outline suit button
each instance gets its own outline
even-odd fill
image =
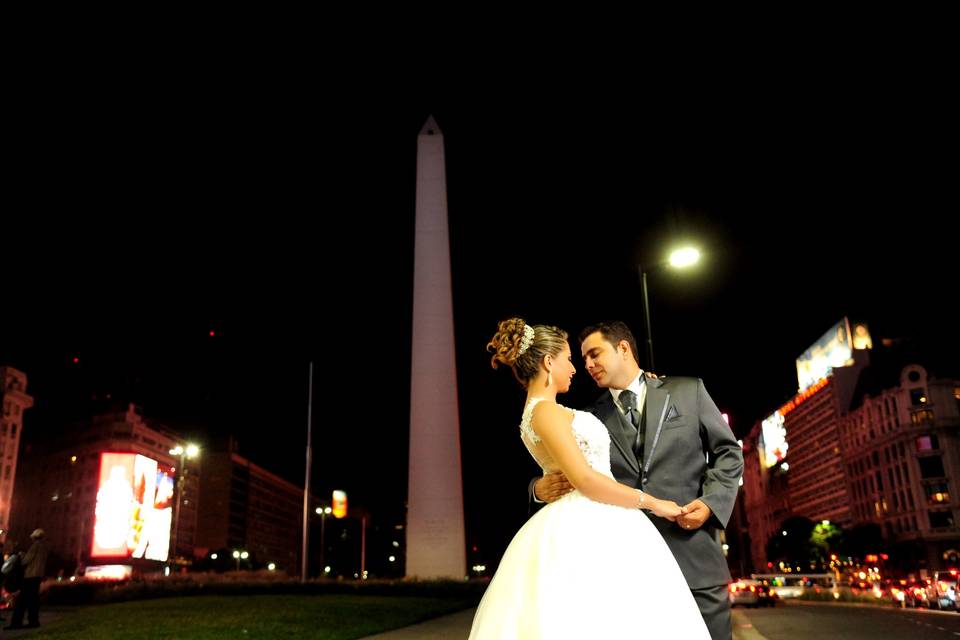
[[[647,479],[646,477],[642,479],[642,484],[644,484],[648,483],[648,477]]]

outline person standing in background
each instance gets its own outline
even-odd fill
[[[45,532],[39,528],[33,531],[30,536],[32,544],[22,559],[24,570],[24,578],[22,587],[15,606],[11,624],[5,627],[6,630],[24,628],[23,621],[24,611],[28,616],[27,628],[39,627],[39,588],[45,573],[48,549],[44,540]]]

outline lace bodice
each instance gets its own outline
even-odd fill
[[[610,438],[606,427],[592,414],[563,407],[572,414],[571,429],[581,452],[589,465],[595,470],[613,478],[610,466]],[[545,472],[560,471],[560,467],[552,457],[540,438],[533,429],[531,424],[534,407],[544,398],[532,398],[523,411],[520,426],[521,438],[533,458]]]

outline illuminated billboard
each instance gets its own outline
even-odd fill
[[[91,557],[125,557],[164,561],[168,558],[172,515],[173,479],[169,469],[160,466],[156,460],[135,453],[101,453],[99,486],[96,503],[94,532]]]
[[[851,336],[848,318],[844,318],[831,328],[796,360],[796,365],[799,387],[799,391],[802,392],[818,381],[826,377],[832,372],[833,368],[847,366],[853,363]]]
[[[867,325],[862,323],[858,324],[854,324],[852,330],[853,349],[858,350],[872,349],[872,340]]]
[[[760,453],[762,465],[768,468],[774,466],[785,459],[788,451],[787,431],[785,423],[786,417],[806,401],[828,385],[830,379],[822,378],[782,406],[777,411],[761,422],[761,442]],[[782,469],[786,471],[789,467],[785,464]]]
[[[333,490],[333,498],[332,509],[334,517],[339,519],[345,517],[347,514],[347,493],[341,490]]]
[[[760,449],[761,461],[764,467],[772,467],[785,458],[788,450],[784,414],[779,410],[761,422],[761,436],[763,445]]]

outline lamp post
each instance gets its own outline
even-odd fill
[[[638,267],[640,275],[645,328],[646,330],[646,345],[647,363],[650,371],[654,371],[652,338],[652,334],[649,309],[647,286],[647,275],[641,264]]]
[[[234,550],[232,554],[236,562],[236,570],[239,571],[240,567],[240,561],[241,559],[245,560],[249,558],[249,553],[243,549],[243,551],[239,550]]]
[[[180,463],[177,472],[177,499],[175,504],[173,520],[173,530],[171,538],[171,548],[174,562],[178,556],[178,543],[179,521],[181,507],[185,481],[186,469],[186,460],[195,458],[199,456],[200,449],[196,444],[188,443],[186,446],[178,445],[169,450],[170,455],[179,457]]]
[[[325,519],[327,515],[331,514],[332,509],[329,505],[325,507],[316,507],[315,512],[321,516],[321,538],[320,561],[321,572],[324,572],[325,538]]]
[[[641,263],[638,268],[640,278],[646,335],[646,348],[647,362],[650,372],[655,369],[654,360],[652,334],[648,294],[647,275],[649,270],[645,271]],[[692,265],[699,261],[700,253],[696,248],[686,247],[672,251],[669,257],[669,265],[675,268],[684,268]]]

